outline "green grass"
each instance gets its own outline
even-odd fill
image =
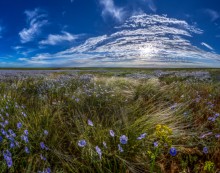
[[[90,81],[83,81],[79,76],[87,72],[80,73],[78,78],[64,78],[68,74],[61,72],[55,73],[48,78],[30,78],[21,80],[5,81],[0,82],[0,110],[3,109],[2,116],[10,122],[4,129],[13,129],[16,134],[16,139],[19,143],[19,147],[10,150],[10,142],[5,137],[0,146],[2,152],[8,148],[12,154],[13,165],[9,170],[2,155],[0,163],[1,172],[35,172],[50,167],[53,172],[61,173],[76,172],[82,173],[87,172],[102,173],[115,172],[119,173],[130,172],[215,172],[220,171],[220,139],[215,138],[215,134],[220,134],[220,117],[216,118],[215,123],[207,120],[220,110],[220,84],[216,79],[210,82],[200,81],[190,81],[180,78],[170,78],[142,80],[129,79],[124,77],[114,77],[112,70],[104,75],[97,72],[92,73],[95,77]],[[128,143],[121,146],[125,152],[118,151],[119,138],[122,135],[127,135]],[[29,133],[29,143],[25,143],[20,137],[26,128]],[[88,144],[84,147],[79,147],[77,142],[84,138]],[[175,147],[177,151],[177,156],[172,156],[168,153],[171,147]],[[102,151],[102,157],[101,161],[95,149],[97,145]],[[44,142],[49,149],[48,151],[40,149],[40,142]],[[137,140],[141,133],[147,133],[146,138]],[[93,128],[87,124],[88,118],[94,123]],[[23,125],[20,130],[15,126],[20,121]],[[212,131],[212,134],[200,139],[200,136]],[[110,137],[109,130],[115,131],[115,137]],[[24,147],[29,146],[30,154],[25,153]],[[202,149],[208,146],[208,154],[204,154]],[[46,161],[41,160],[40,153],[47,157]],[[129,72],[120,68],[121,74]],[[43,134],[45,129],[49,132],[48,136]],[[213,74],[218,74],[219,70],[213,70]],[[208,102],[214,103],[214,107],[209,106]],[[158,142],[158,147],[154,147],[154,142]],[[103,145],[104,140],[107,145],[106,149]],[[27,117],[22,116],[22,112],[26,113]],[[176,102],[176,108],[171,108]],[[9,114],[8,119],[5,112]],[[142,70],[137,69],[133,72]],[[199,98],[198,102],[194,101]]]

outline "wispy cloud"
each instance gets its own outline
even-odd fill
[[[185,21],[167,17],[168,16],[152,15],[144,14],[133,16],[128,19],[121,25],[115,28],[115,32],[109,35],[104,35],[87,39],[84,43],[66,50],[52,54],[46,53],[37,55],[30,58],[19,59],[29,64],[46,65],[57,64],[65,66],[120,66],[147,67],[151,66],[159,67],[164,66],[171,67],[177,67],[186,66],[190,67],[195,66],[213,66],[220,65],[220,55],[215,53],[210,49],[211,51],[204,50],[191,43],[190,41],[195,34],[203,34],[202,30],[194,26],[189,24]],[[203,45],[207,45],[205,42]]]
[[[63,31],[62,30],[62,34],[58,35],[50,34],[46,40],[43,40],[39,42],[39,44],[44,45],[57,45],[64,42],[70,42],[77,39],[80,36],[76,35],[73,35],[67,32]]]
[[[220,14],[216,11],[211,9],[205,9],[204,12],[205,13],[210,16],[212,22],[213,22],[220,18]]]
[[[202,45],[209,49],[213,51],[215,49],[206,43],[202,42],[201,45]]]
[[[156,0],[140,0],[147,4],[148,8],[152,11],[155,12],[157,11],[157,8],[154,1]]]
[[[27,23],[28,27],[27,28],[23,28],[22,31],[19,32],[20,39],[22,43],[26,43],[34,40],[41,32],[42,27],[48,24],[47,15],[45,12],[38,8],[37,8],[32,11],[27,10],[27,11],[24,12],[27,18]]]
[[[100,3],[103,9],[102,10],[102,17],[105,18],[106,16],[110,16],[114,18],[116,20],[120,22],[123,20],[125,13],[124,9],[122,8],[120,8],[115,5],[113,0],[99,0]]]

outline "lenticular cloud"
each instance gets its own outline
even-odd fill
[[[195,26],[190,25],[185,21],[166,17],[168,16],[152,15],[143,14],[141,15],[133,16],[126,20],[122,25],[115,27],[112,34],[89,38],[84,43],[53,55],[50,57],[62,58],[67,58],[69,62],[78,62],[83,61],[85,66],[101,65],[106,66],[147,66],[168,66],[174,64],[182,66],[184,65],[189,66],[204,66],[208,63],[213,64],[220,60],[220,55],[216,54],[214,50],[206,51],[192,44],[190,40],[196,35],[200,35],[204,32]],[[32,61],[39,60],[39,57],[33,57]],[[51,56],[46,55],[45,59],[47,59]],[[196,44],[201,46],[201,43]]]

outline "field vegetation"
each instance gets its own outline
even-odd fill
[[[220,72],[217,68],[204,70],[194,69],[188,70],[168,69],[163,71],[138,69],[92,69],[72,71],[68,70],[62,71],[41,71],[37,73],[29,71],[3,72],[0,76],[0,158],[0,172],[18,173],[22,172],[67,173],[71,172],[82,173],[90,172],[95,173],[135,173],[148,172],[181,173],[200,172],[214,173],[220,171],[220,86],[219,78]],[[168,74],[163,72],[172,72]]]

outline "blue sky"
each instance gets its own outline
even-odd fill
[[[5,1],[0,1],[0,67],[220,67],[220,0],[187,0],[181,1],[171,0],[167,1],[161,0],[56,0],[39,0],[35,1],[23,0],[9,0]]]

